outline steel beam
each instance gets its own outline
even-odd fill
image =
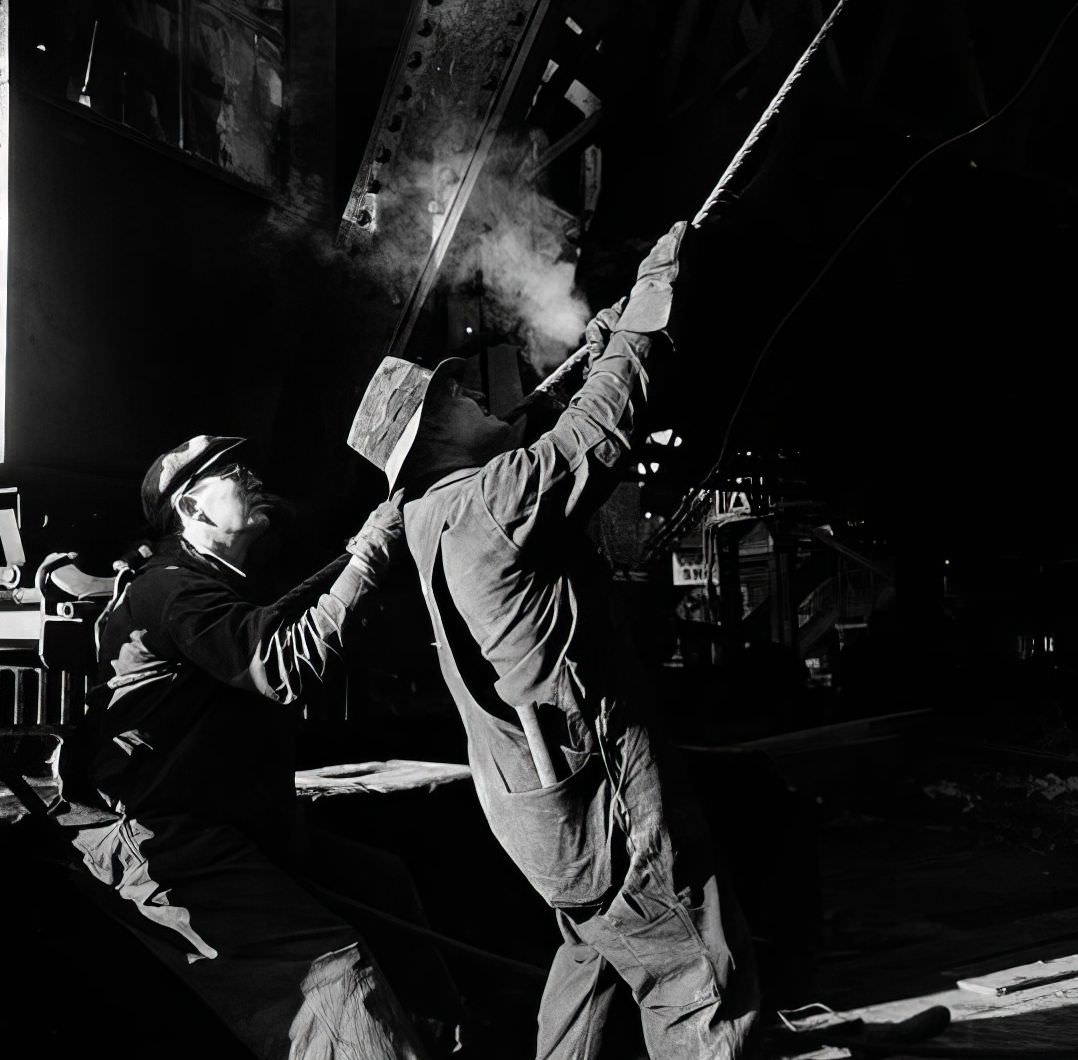
[[[337,244],[363,260],[365,270],[385,292],[390,308],[371,313],[370,342],[375,352],[403,354],[479,175],[491,149],[521,73],[549,7],[548,0],[415,0],[339,230]]]

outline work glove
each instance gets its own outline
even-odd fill
[[[678,257],[680,248],[689,223],[679,220],[666,235],[661,237],[641,264],[627,303],[612,331],[629,331],[647,334],[664,330],[669,320],[673,297],[673,283],[679,272]]]
[[[611,334],[618,329],[618,324],[626,305],[627,299],[623,298],[614,305],[600,311],[585,327],[585,346],[587,350],[587,365],[589,372],[596,359],[604,352]]]
[[[404,523],[399,504],[399,493],[396,498],[383,502],[371,512],[360,531],[347,542],[346,549],[358,562],[363,570],[363,577],[371,584],[376,584],[405,550]]]

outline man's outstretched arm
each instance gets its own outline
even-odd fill
[[[166,612],[167,631],[179,653],[195,665],[228,685],[260,693],[277,702],[292,703],[301,694],[305,680],[323,680],[334,659],[340,658],[343,633],[352,616],[379,587],[404,546],[402,518],[396,506],[386,501],[371,513],[361,531],[349,542],[347,562],[340,559],[272,604],[261,608],[245,601],[211,578],[201,579],[179,589],[170,600]],[[325,591],[312,598],[329,578],[334,578]]]
[[[668,323],[679,248],[686,226],[681,221],[657,243],[639,269],[637,281],[626,303],[601,311],[586,329],[589,357],[588,377],[553,427],[527,448],[517,449],[490,462],[483,471],[484,498],[495,521],[519,547],[538,536],[564,529],[567,520],[580,521],[587,518],[610,494],[629,455],[632,437],[646,406],[648,381],[645,367],[652,345]]]

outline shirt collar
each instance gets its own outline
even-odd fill
[[[213,564],[219,564],[239,577],[246,580],[247,576],[245,572],[219,555],[207,549],[197,547],[181,535],[180,541],[185,548],[200,558],[209,561]]]

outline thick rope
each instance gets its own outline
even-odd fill
[[[717,203],[743,163],[754,148],[770,122],[780,109],[793,85],[801,76],[831,30],[847,0],[839,0],[834,8],[778,90],[729,164],[703,206],[693,219],[693,228],[699,228]]]

